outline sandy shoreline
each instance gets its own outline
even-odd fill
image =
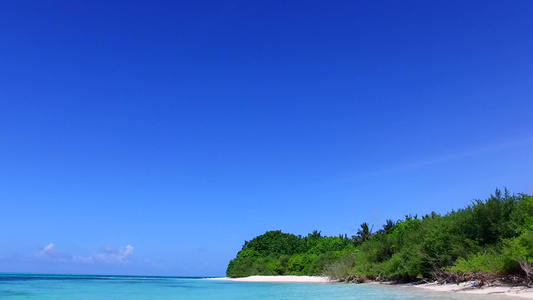
[[[494,295],[499,295],[512,297],[516,297],[528,299],[533,299],[533,288],[527,288],[523,286],[508,286],[510,285],[493,286],[477,288],[472,286],[469,282],[466,282],[458,284],[434,284],[434,283],[415,285],[411,285],[412,287],[431,290],[431,291],[446,292],[455,292],[469,294]]]
[[[208,280],[233,281],[236,282],[263,282],[286,283],[329,283],[331,282],[328,277],[314,276],[297,276],[287,275],[285,276],[253,276],[237,278],[230,278],[226,277],[222,278],[208,278]]]
[[[506,286],[506,285],[477,288],[473,287],[468,281],[464,283],[456,284],[438,284],[432,283],[415,285],[411,284],[398,284],[397,287],[409,287],[421,289],[425,289],[437,292],[458,293],[488,295],[496,295],[509,296],[507,298],[516,297],[518,298],[533,299],[533,288]],[[207,280],[242,282],[260,282],[283,283],[333,283],[328,277],[314,276],[295,276],[287,275],[285,276],[253,276],[238,278],[230,278],[226,277],[220,278],[207,278]],[[385,284],[387,283],[370,283],[368,284]],[[394,286],[396,284],[390,284]]]

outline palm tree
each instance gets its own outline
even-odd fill
[[[369,239],[372,234],[373,225],[369,230],[369,228],[368,223],[365,222],[361,224],[361,229],[358,229],[357,234],[360,237],[361,241],[362,242],[363,242]]]
[[[392,228],[393,227],[396,225],[395,222],[391,219],[387,219],[386,222],[387,223],[383,225],[383,231],[384,233],[388,233]]]
[[[311,234],[308,234],[308,237],[314,239],[320,239],[321,237],[321,231],[314,230]]]

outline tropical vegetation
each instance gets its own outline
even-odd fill
[[[434,212],[421,216],[406,215],[402,220],[388,220],[379,230],[373,231],[373,227],[366,223],[362,223],[356,235],[322,236],[320,231],[314,231],[306,236],[295,235],[279,231],[269,231],[245,243],[234,259],[230,261],[226,272],[228,277],[240,277],[254,275],[324,275],[343,281],[387,280],[408,281],[433,279],[456,280],[467,278],[473,274],[498,276],[502,278],[512,278],[531,284],[533,277],[533,197],[525,194],[511,195],[506,189],[502,192],[498,190],[486,200],[476,200],[464,208],[441,215]]]

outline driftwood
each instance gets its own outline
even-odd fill
[[[525,286],[531,287],[533,279],[533,264],[529,263],[521,265],[526,275],[526,277],[515,274],[491,274],[483,272],[463,273],[454,273],[446,271],[441,271],[435,272],[421,279],[399,278],[387,276],[362,276],[350,275],[340,278],[336,278],[337,282],[354,283],[379,282],[404,283],[411,283],[415,284],[432,283],[436,282],[441,284],[450,283],[455,283],[470,282],[472,287],[476,288],[480,288],[493,285],[506,284]]]
[[[362,276],[350,275],[345,277],[337,280],[340,282],[351,283],[364,283],[369,281],[366,277]]]
[[[530,287],[532,286],[533,274],[533,264],[532,264],[527,261],[520,259],[518,261],[521,268],[524,272],[526,275],[527,286]]]

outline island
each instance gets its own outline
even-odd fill
[[[311,278],[317,282],[334,282],[357,283],[379,282],[419,284],[423,286],[447,285],[453,289],[477,289],[490,286],[517,286],[525,289],[533,286],[533,196],[525,194],[511,194],[506,190],[497,190],[485,200],[475,200],[464,208],[452,211],[442,215],[432,212],[422,216],[407,214],[403,220],[389,220],[377,231],[370,224],[362,223],[356,235],[323,236],[316,230],[306,236],[296,235],[279,231],[269,231],[245,242],[235,258],[229,262],[226,273],[228,280],[235,278],[247,278],[239,281],[287,281],[289,277],[281,277],[277,280],[273,277],[248,277],[255,276],[306,276],[301,281]]]

